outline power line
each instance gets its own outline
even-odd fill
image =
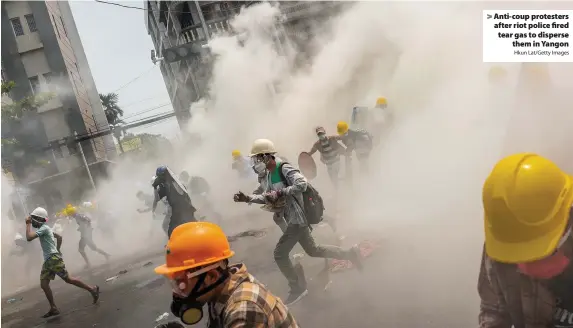
[[[158,67],[155,65],[154,64],[151,68],[145,71],[119,88],[114,91],[110,92],[112,93],[116,93],[120,90],[124,88],[137,80],[153,70],[153,68]]]
[[[122,119],[126,119],[143,114],[157,109],[171,105],[171,103],[164,103],[166,104],[159,105],[155,107],[151,108],[141,111],[135,113],[125,117],[121,117]]]
[[[95,0],[95,2],[103,4],[105,4],[117,6],[129,9],[133,9],[145,11],[153,11],[152,9],[148,9],[141,7],[125,5],[118,3],[111,2],[99,0]],[[178,11],[170,10],[168,11],[172,13],[185,14],[192,14],[195,12],[187,11]],[[231,12],[235,13],[235,10],[234,10],[230,8],[228,9],[220,8],[220,9],[216,11],[225,12]]]

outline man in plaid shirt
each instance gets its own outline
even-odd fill
[[[485,225],[485,247],[482,259],[478,285],[478,289],[481,300],[479,318],[479,328],[573,328],[573,178],[563,172],[552,162],[536,154],[515,154],[502,159],[494,168],[483,187],[483,198]]]
[[[173,290],[171,310],[184,324],[191,325],[199,323],[203,316],[202,306],[208,303],[208,328],[298,328],[296,321],[282,301],[271,293],[266,287],[249,274],[244,264],[230,265],[228,259],[234,255],[226,237],[220,227],[215,224],[207,222],[192,222],[183,224],[175,228],[166,247],[166,264],[156,268],[156,273],[164,275],[170,280]],[[163,328],[184,327],[180,324],[171,322],[158,327]]]

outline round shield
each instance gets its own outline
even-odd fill
[[[317,175],[317,168],[316,164],[314,160],[310,154],[306,152],[303,152],[299,154],[298,160],[298,164],[299,168],[303,174],[307,179],[314,179]]]

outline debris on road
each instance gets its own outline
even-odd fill
[[[150,261],[148,262],[144,264],[143,263],[143,267],[146,267],[152,265],[153,263],[154,262]]]
[[[159,322],[167,318],[170,315],[166,312],[157,317],[155,321],[158,322]]]
[[[238,240],[239,238],[248,237],[262,238],[262,237],[266,236],[266,229],[251,229],[253,230],[248,230],[228,237],[229,242],[232,242]]]
[[[110,282],[114,281],[122,275],[127,273],[129,271],[127,270],[123,270],[119,271],[117,275],[111,277],[105,280],[105,282]]]
[[[19,298],[11,298],[7,300],[7,303],[10,304],[15,303],[24,299],[21,297]]]
[[[377,242],[365,240],[358,244],[358,248],[360,249],[361,257],[366,258],[370,256],[379,245]],[[334,272],[333,273],[350,269],[354,267],[352,263],[348,260],[339,260],[333,259],[330,263],[330,272]]]

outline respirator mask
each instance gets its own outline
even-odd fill
[[[31,215],[31,223],[32,227],[36,228],[36,229],[41,227],[46,221],[45,219],[34,215]]]
[[[203,317],[203,307],[205,303],[197,299],[210,292],[226,280],[229,276],[226,263],[219,262],[202,268],[196,271],[184,271],[169,277],[172,286],[173,294],[173,299],[171,305],[171,312],[187,325],[194,325],[201,321]],[[208,271],[217,270],[220,274],[220,278],[209,286],[204,286]],[[195,284],[191,287],[190,281],[195,278],[197,279]]]

